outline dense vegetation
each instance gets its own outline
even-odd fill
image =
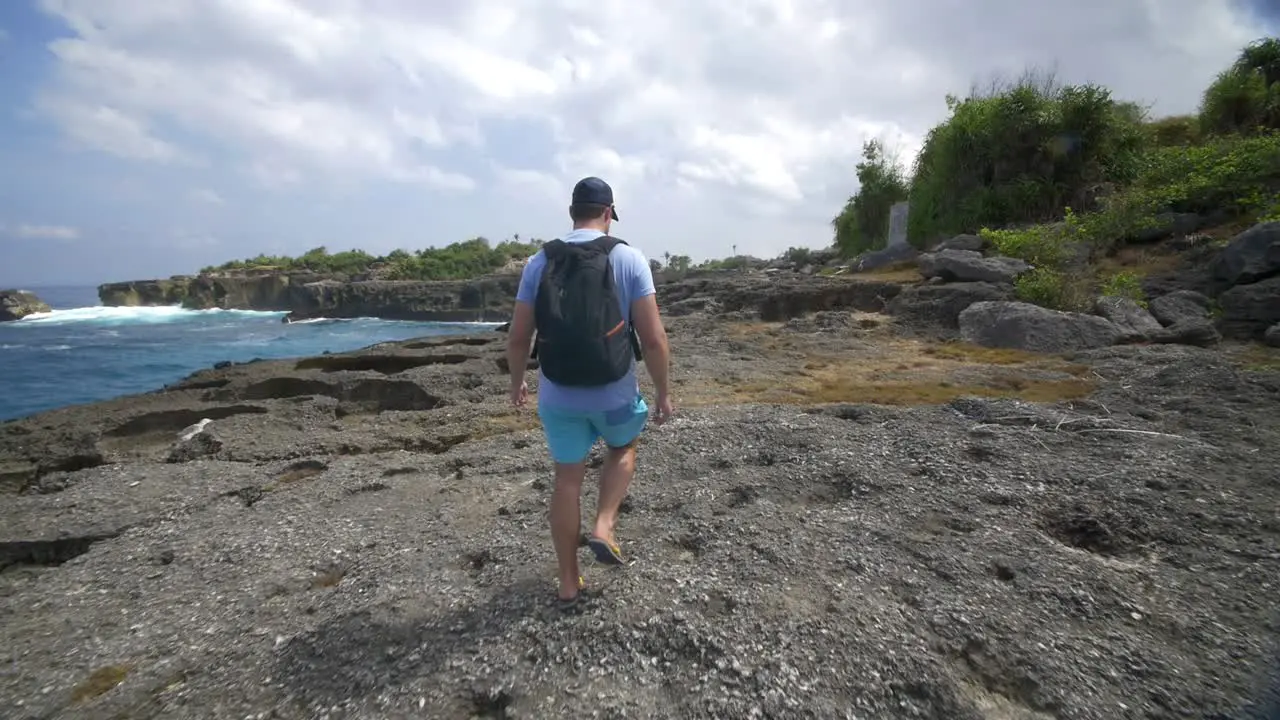
[[[1235,133],[1252,134],[1264,129],[1280,129],[1280,38],[1268,38],[1254,43],[1244,48],[1233,65],[1221,73],[1204,93],[1199,118],[1199,130],[1204,133],[1230,134]]]
[[[496,271],[514,260],[523,260],[538,251],[541,241],[520,242],[518,236],[493,246],[486,238],[476,238],[438,248],[428,248],[412,252],[400,249],[383,256],[375,256],[361,250],[351,250],[330,254],[323,245],[296,257],[260,255],[251,259],[233,261],[217,266],[205,268],[200,272],[259,271],[311,272],[329,275],[372,275],[389,280],[448,280],[472,278]]]
[[[906,178],[895,157],[887,155],[881,142],[872,140],[864,144],[861,161],[855,167],[860,189],[858,193],[850,197],[845,207],[833,222],[835,233],[835,244],[842,254],[852,256],[884,245],[888,230],[890,208],[896,203],[907,199],[910,188]]]
[[[484,238],[476,238],[439,248],[429,248],[412,252],[400,249],[383,256],[372,255],[362,250],[353,250],[331,253],[322,245],[296,257],[261,254],[255,257],[202,268],[201,273],[250,272],[307,272],[325,275],[394,280],[420,280],[425,281],[469,279],[492,273],[514,260],[522,260],[536,253],[543,241],[522,242],[516,237],[493,246]],[[750,266],[753,259],[742,256],[705,260],[696,265],[688,255],[674,255],[668,252],[660,260],[654,259],[649,262],[655,272],[661,269],[680,275],[693,271],[744,269]],[[800,265],[808,262],[812,251],[807,248],[790,248],[784,256]]]
[[[919,248],[958,233],[983,233],[1001,253],[1029,260],[1037,269],[1019,281],[1018,293],[1025,299],[1055,307],[1077,307],[1096,291],[1141,296],[1137,277],[1094,277],[1086,260],[1110,253],[1117,244],[1158,225],[1164,212],[1192,212],[1248,221],[1280,217],[1280,38],[1267,38],[1248,45],[1204,92],[1198,115],[1151,119],[1138,104],[1114,98],[1108,89],[1094,85],[1060,85],[1052,78],[1029,73],[1016,81],[972,89],[966,99],[946,98],[950,117],[929,132],[909,178],[876,147],[868,147],[856,170],[862,186],[832,223],[838,248],[847,255],[884,246],[888,205],[902,196],[910,200],[908,239]]]

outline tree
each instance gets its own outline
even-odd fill
[[[874,139],[863,144],[862,161],[855,165],[859,188],[848,200],[844,208],[832,221],[836,246],[842,254],[849,257],[884,246],[887,239],[889,210],[892,205],[907,198],[909,190],[907,181],[895,158],[887,156],[880,141]]]
[[[351,250],[330,254],[324,246],[313,248],[296,258],[260,255],[247,260],[232,261],[216,267],[205,268],[203,272],[238,270],[266,270],[288,272],[301,271],[332,275],[355,275],[368,273],[374,266],[384,266],[387,279],[414,280],[445,280],[473,278],[495,271],[515,259],[523,259],[535,253],[541,244],[538,239],[531,242],[505,241],[492,248],[488,240],[479,237],[438,248],[428,248],[412,252],[402,249],[395,250],[385,256],[378,257],[361,250]]]
[[[783,254],[783,258],[797,266],[803,266],[811,263],[813,256],[813,252],[811,248],[803,247],[795,247],[791,247]]]
[[[994,83],[988,88],[973,91],[964,100],[948,97],[949,118],[929,131],[915,164],[910,191],[908,237],[917,247],[956,233],[975,232],[982,228],[1063,220],[1065,207],[1088,212],[1098,207],[1101,188],[1131,183],[1140,171],[1150,132],[1143,126],[1142,110],[1134,103],[1114,100],[1109,90],[1097,85],[1061,85],[1050,75],[1029,71],[1015,81]]]
[[[1215,81],[1204,91],[1199,116],[1201,132],[1218,134],[1239,133],[1247,134],[1269,129],[1280,129],[1280,38],[1271,37],[1255,41],[1244,48],[1233,65],[1218,75]]]

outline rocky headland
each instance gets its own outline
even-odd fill
[[[1280,574],[1280,351],[1259,342],[1279,319],[1273,296],[1275,224],[1212,241],[1167,234],[1143,252],[1177,254],[1150,282],[1149,304],[1097,298],[1094,313],[1057,312],[1015,300],[1011,281],[1026,269],[969,239],[870,274],[726,273],[664,281],[659,291],[673,345],[678,418],[644,435],[636,480],[618,531],[631,565],[616,570],[585,564],[587,581],[603,593],[579,616],[551,609],[555,565],[545,526],[551,468],[532,412],[509,407],[502,332],[429,338],[316,357],[204,369],[161,391],[0,423],[0,697],[12,718],[487,717],[1265,718],[1277,697]]]
[[[33,293],[28,291],[13,289],[9,290],[0,290],[0,322],[5,322],[19,320],[30,315],[51,311],[50,306]]]
[[[1166,258],[1165,268],[1144,278],[1144,295],[1156,298],[1149,311],[1126,297],[1101,300],[1087,313],[1066,314],[1029,303],[1003,304],[1015,299],[1014,283],[1035,267],[1020,259],[997,255],[982,237],[960,234],[923,253],[899,250],[870,252],[845,263],[833,255],[820,257],[822,265],[777,260],[745,262],[741,269],[685,272],[659,271],[655,277],[672,312],[681,313],[712,307],[729,311],[751,306],[767,319],[837,305],[872,312],[885,312],[959,331],[964,338],[993,346],[1021,346],[1025,349],[1100,346],[1136,340],[1212,345],[1222,338],[1280,340],[1280,222],[1260,223],[1228,238],[1198,233],[1211,219],[1182,213],[1134,241],[1127,251]],[[271,271],[206,274],[100,285],[99,297],[106,306],[179,305],[194,309],[220,308],[288,312],[287,319],[376,317],[385,319],[457,322],[507,321],[519,281],[518,267],[472,280],[412,281]],[[1025,339],[1028,324],[1071,325],[1069,341]],[[980,303],[962,323],[961,313]],[[863,282],[849,284],[848,275],[857,275]]]
[[[100,301],[107,306],[143,306],[180,305],[189,309],[232,309],[288,312],[288,319],[376,317],[384,319],[450,322],[488,322],[508,319],[519,275],[506,274],[456,281],[402,281],[312,273],[262,271],[238,273],[216,273],[104,284],[98,290]]]

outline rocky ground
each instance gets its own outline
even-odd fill
[[[0,695],[8,718],[675,718],[1262,718],[1274,706],[1280,630],[1280,351],[1258,345],[1134,344],[1048,356],[930,339],[882,314],[846,311],[705,314],[687,312],[670,320],[680,415],[643,437],[637,477],[618,530],[630,566],[614,570],[586,563],[588,582],[601,592],[581,615],[560,615],[551,606],[555,565],[545,520],[551,470],[532,413],[508,408],[502,333],[415,341],[302,360],[240,364],[201,372],[164,391],[0,424]],[[188,441],[178,434],[204,418],[211,421]]]

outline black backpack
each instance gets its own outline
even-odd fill
[[[537,334],[532,356],[538,359],[543,375],[556,384],[581,387],[600,386],[619,380],[631,370],[633,359],[640,359],[639,343],[633,328],[624,318],[616,292],[609,254],[617,244],[627,244],[620,239],[605,235],[588,242],[568,243],[558,239],[546,243],[543,247],[546,263],[540,279],[534,307]]]

